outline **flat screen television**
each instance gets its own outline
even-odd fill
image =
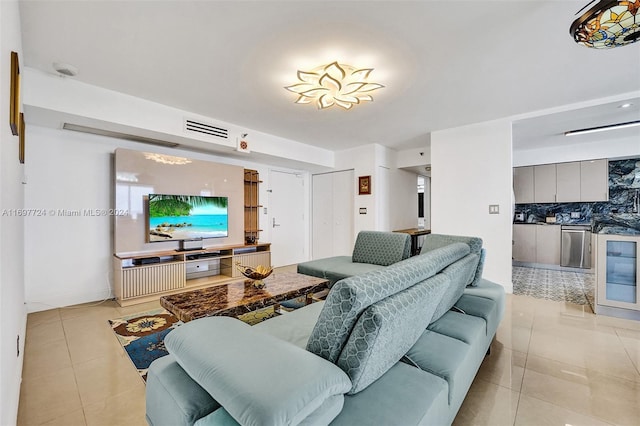
[[[148,201],[147,230],[148,242],[175,241],[194,239],[228,237],[228,198],[219,196],[198,196],[159,194],[149,194]]]

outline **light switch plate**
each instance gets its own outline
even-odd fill
[[[499,214],[499,205],[489,205],[489,214]]]

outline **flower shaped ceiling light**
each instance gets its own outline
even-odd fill
[[[373,68],[358,69],[350,65],[333,63],[316,67],[309,71],[298,71],[297,75],[300,82],[286,87],[286,89],[299,95],[295,103],[302,104],[316,103],[319,109],[324,109],[336,105],[347,110],[364,101],[374,101],[369,93],[385,86],[377,83],[369,82],[368,78]]]
[[[640,0],[619,1],[615,0],[600,0],[597,4],[588,10],[571,24],[570,33],[576,42],[585,46],[598,49],[618,47],[636,42],[640,37]]]

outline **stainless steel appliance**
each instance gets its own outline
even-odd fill
[[[584,268],[588,269],[591,268],[591,227],[586,225],[563,225],[561,228],[561,266]]]

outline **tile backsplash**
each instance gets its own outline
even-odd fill
[[[554,216],[556,224],[592,224],[594,232],[617,234],[640,234],[640,214],[634,206],[634,197],[640,197],[640,158],[633,159],[609,161],[609,202],[544,203],[516,204],[515,209],[525,214],[526,222],[531,223],[545,222],[547,216]]]

